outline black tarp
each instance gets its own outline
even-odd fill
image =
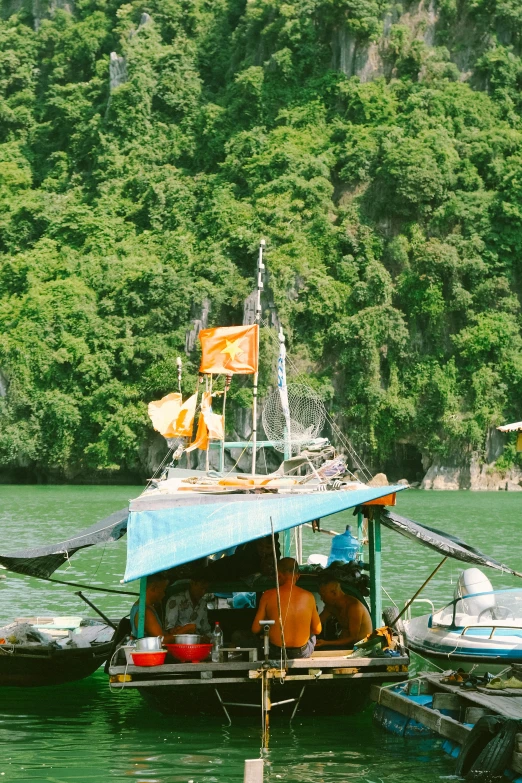
[[[76,552],[81,549],[97,544],[116,541],[124,535],[127,529],[128,509],[123,509],[114,513],[92,526],[79,532],[69,539],[54,544],[23,550],[6,555],[0,554],[0,564],[17,573],[43,578],[47,578]]]
[[[381,516],[381,522],[388,528],[408,538],[424,545],[448,557],[478,566],[485,566],[522,577],[520,573],[490,557],[453,535],[406,518],[386,509]]]

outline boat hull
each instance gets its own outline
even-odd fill
[[[492,637],[492,626],[475,627],[465,634],[464,629],[430,625],[430,616],[426,615],[404,622],[405,643],[409,650],[417,654],[439,669],[458,668],[479,674],[487,672],[496,674],[513,664],[522,664],[522,628],[505,628],[500,625]]]
[[[63,684],[83,679],[91,675],[108,659],[112,646],[112,642],[108,642],[86,648],[62,649],[42,649],[18,645],[14,648],[9,645],[0,645],[0,687],[38,687]]]
[[[363,711],[370,703],[370,682],[332,682],[308,683],[299,703],[297,714],[336,715],[351,715]],[[139,688],[140,694],[151,708],[164,714],[190,714],[223,715],[224,711],[214,687],[194,687],[162,686],[154,688],[148,687]],[[231,716],[245,716],[258,717],[261,711],[261,688],[259,683],[236,685],[224,685],[219,687],[219,695],[226,704],[226,709]],[[288,683],[280,684],[273,681],[271,687],[272,715],[291,715],[297,702],[293,701],[278,706],[277,702],[299,698],[304,683]]]

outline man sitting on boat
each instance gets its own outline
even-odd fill
[[[161,636],[166,643],[174,642],[174,633],[165,633],[159,612],[169,581],[168,577],[163,573],[157,573],[147,577],[145,621],[145,636]],[[131,608],[130,615],[131,631],[133,636],[137,637],[138,633],[139,619],[139,600]]]
[[[320,639],[316,645],[316,649],[352,649],[353,645],[371,633],[373,629],[370,615],[364,604],[354,597],[345,593],[339,581],[332,577],[331,573],[325,573],[319,580],[319,593],[325,606],[319,618],[324,626],[331,617],[336,621],[339,627],[337,638],[332,640]]]
[[[316,637],[321,631],[321,623],[313,596],[309,591],[299,588],[296,584],[299,578],[299,569],[296,560],[292,558],[283,558],[278,563],[280,606],[283,629],[281,628],[278,604],[277,588],[269,589],[263,593],[251,630],[256,634],[262,632],[262,620],[275,620],[274,624],[270,629],[270,657],[279,658],[283,648],[283,637],[288,659],[310,658],[315,646]]]
[[[167,626],[169,634],[196,633],[208,637],[212,633],[207,613],[207,603],[205,597],[210,585],[207,574],[201,572],[192,578],[187,589],[171,596],[167,601],[165,613]]]

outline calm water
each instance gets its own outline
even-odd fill
[[[259,734],[257,718],[224,728],[219,718],[164,718],[146,709],[137,693],[110,694],[104,674],[99,673],[82,682],[53,689],[0,689],[0,781],[67,783],[121,781],[140,783],[232,783],[243,781],[243,759],[259,756]],[[301,718],[290,729],[286,721],[274,719],[272,746],[265,781],[293,783],[421,783],[451,778],[454,763],[443,754],[436,743],[392,737],[373,727],[369,713],[349,719]],[[128,499],[140,491],[135,487],[0,487],[0,518],[3,552],[59,539],[126,505]],[[453,532],[496,558],[522,571],[520,532],[522,497],[516,493],[406,492],[398,496],[398,512]],[[0,584],[0,621],[38,612],[88,614],[72,589],[9,574]],[[384,587],[398,604],[407,599],[439,561],[440,556],[395,534],[384,531]],[[124,569],[125,541],[81,552],[56,576],[96,585],[117,586]],[[448,562],[425,593],[437,603],[449,601],[460,567]],[[133,597],[89,594],[104,611],[116,616],[127,612]],[[329,538],[305,532],[305,553],[329,551]],[[514,586],[518,580],[492,572],[488,574],[496,587]],[[349,514],[331,518],[327,526],[341,531],[354,518]]]

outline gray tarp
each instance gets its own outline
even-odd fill
[[[119,540],[126,532],[127,528],[128,509],[123,509],[114,513],[92,526],[78,533],[69,539],[61,541],[55,544],[28,549],[6,555],[0,555],[0,564],[12,571],[22,574],[43,578],[47,578],[76,552],[83,548],[102,543]]]
[[[518,576],[522,575],[508,566],[501,563],[464,542],[457,537],[440,530],[422,524],[401,516],[386,509],[381,516],[381,522],[388,528],[408,538],[431,548],[445,556],[478,566],[485,566]]]

